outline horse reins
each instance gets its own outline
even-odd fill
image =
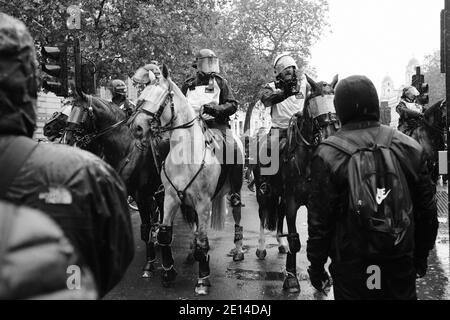
[[[98,132],[87,134],[78,139],[77,139],[76,143],[82,142],[86,144],[86,145],[91,143],[101,137],[121,126],[128,122],[129,118],[126,117],[125,119],[118,122]],[[93,112],[92,103],[92,96],[88,94],[88,100],[89,104],[88,108],[88,112],[90,116],[93,120],[95,130],[96,130],[95,121],[95,116]]]
[[[143,103],[140,104],[136,111],[136,116],[141,112],[146,114],[152,118],[159,126],[161,123],[160,119],[166,107],[170,104],[171,111],[172,115],[171,119],[168,124],[162,127],[151,128],[151,132],[157,135],[181,129],[187,129],[192,128],[197,120],[199,120],[199,117],[196,117],[192,120],[186,123],[179,126],[174,127],[173,124],[176,118],[175,113],[175,109],[173,99],[174,93],[171,89],[171,85],[169,82],[169,86],[167,95],[156,113],[151,112],[141,107]],[[169,177],[166,170],[165,161],[162,164],[162,168],[165,176],[168,181],[174,189],[182,203],[184,203],[186,197],[186,193],[193,183],[203,170],[206,164],[206,148],[205,146],[202,162],[198,171],[197,172],[184,189],[183,191],[179,191],[176,187],[173,182]],[[156,160],[156,151],[154,146],[152,137],[150,137],[151,141],[150,142],[154,160],[157,169],[160,175],[160,170]]]

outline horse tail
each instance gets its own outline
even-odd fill
[[[184,221],[192,228],[196,225],[198,226],[198,217],[197,213],[194,208],[193,208],[189,206],[181,205],[181,210],[183,217]]]
[[[278,214],[276,206],[271,206],[271,208],[267,208],[270,210],[266,210],[267,214],[267,215],[265,218],[265,229],[271,232],[273,232],[277,230],[278,226]]]
[[[212,205],[212,207],[211,228],[215,230],[220,231],[224,229],[227,212],[227,201],[226,196],[222,196],[222,197],[219,196],[214,199]]]

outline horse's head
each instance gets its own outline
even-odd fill
[[[146,140],[160,128],[170,126],[173,122],[177,113],[175,109],[175,105],[178,105],[180,99],[184,99],[184,97],[180,90],[170,78],[169,71],[166,65],[164,64],[161,77],[155,77],[153,81],[146,87],[139,98],[138,106],[136,112],[131,121],[130,126],[135,137],[140,140]]]
[[[114,108],[110,102],[101,98],[88,95],[84,95],[75,101],[68,119],[67,134],[66,132],[65,143],[73,146],[82,137],[93,134],[102,129],[126,117],[125,113],[118,108]]]
[[[306,78],[310,87],[310,92],[306,99],[303,113],[305,118],[309,120],[312,125],[314,138],[316,143],[326,139],[336,133],[340,126],[336,113],[334,103],[334,90],[338,82],[338,75],[335,76],[331,83],[323,82],[325,81],[316,82],[307,75]]]
[[[442,128],[443,129],[445,128],[447,115],[446,102],[445,100],[442,100],[437,103],[431,106],[425,110],[424,115],[425,119],[429,125],[436,127]]]

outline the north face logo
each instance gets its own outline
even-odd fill
[[[385,190],[387,189],[382,188],[384,189],[377,189],[377,193],[376,200],[378,205],[381,205],[386,198],[387,198],[391,191],[390,189],[386,194]]]

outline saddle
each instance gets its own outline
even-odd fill
[[[202,130],[205,137],[205,141],[206,145],[215,151],[220,151],[215,153],[216,157],[221,164],[221,171],[216,189],[213,198],[215,198],[221,190],[225,184],[229,176],[231,170],[230,165],[225,164],[225,159],[220,159],[218,154],[225,156],[225,152],[226,146],[226,142],[222,134],[217,134],[217,129],[215,132],[211,127],[210,129],[205,121],[200,121]]]

